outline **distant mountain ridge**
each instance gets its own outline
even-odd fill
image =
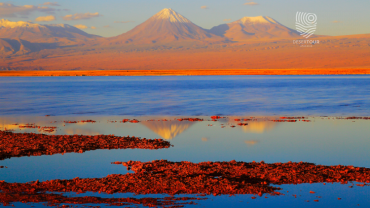
[[[233,22],[216,26],[208,30],[198,26],[185,17],[170,8],[165,8],[131,30],[115,37],[107,38],[102,38],[98,36],[89,34],[75,27],[65,24],[54,24],[44,25],[21,21],[13,22],[4,19],[0,20],[0,38],[19,38],[30,42],[47,43],[57,43],[62,46],[67,45],[82,44],[95,45],[124,45],[128,44],[133,45],[158,44],[164,44],[188,42],[208,44],[209,43],[243,42],[251,40],[280,39],[299,38],[300,36],[298,32],[283,25],[272,18],[267,16],[245,17]]]
[[[281,24],[272,18],[267,16],[258,16],[256,17],[243,17],[242,19],[229,23],[213,27],[210,31],[212,33],[229,39],[235,41],[245,41],[255,39],[276,39],[299,38],[300,34],[296,31],[285,26]]]
[[[99,36],[95,35],[89,34],[77,28],[67,24],[54,24],[44,25],[27,22],[22,21],[14,22],[4,19],[0,19],[0,38],[9,38],[13,39],[17,38],[31,42],[44,43],[58,43],[61,45],[71,45],[99,38]]]
[[[166,43],[187,41],[211,43],[218,43],[234,41],[238,42],[242,42],[250,40],[281,39],[299,38],[300,34],[295,30],[288,28],[272,18],[267,16],[245,17],[233,22],[213,27],[210,30],[204,29],[196,25],[186,18],[172,9],[168,9],[166,8],[153,16],[143,23],[137,26],[133,29],[121,35],[107,39],[110,45],[125,44],[141,44]]]
[[[187,18],[170,8],[165,8],[131,30],[115,37],[105,38],[95,35],[89,34],[73,26],[66,24],[45,24],[45,25],[22,21],[14,22],[4,19],[0,19],[0,56],[17,56],[41,51],[39,57],[51,56],[54,52],[45,49],[59,49],[58,54],[70,53],[67,51],[93,51],[105,48],[112,51],[126,52],[135,51],[161,51],[169,49],[178,49],[223,48],[231,44],[240,42],[257,41],[282,40],[302,37],[298,32],[283,25],[272,18],[267,16],[245,17],[233,22],[216,26],[210,29],[205,29],[193,23]],[[69,47],[65,48],[65,46],[77,46],[75,47]]]

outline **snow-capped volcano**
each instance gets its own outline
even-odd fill
[[[166,43],[180,41],[199,41],[210,42],[223,41],[224,39],[208,32],[202,28],[196,25],[186,18],[180,14],[171,9],[164,9],[130,31],[121,35],[109,39],[110,44],[131,43],[138,44],[161,43]]]
[[[189,23],[191,22],[186,18],[174,11],[173,9],[169,8],[165,8],[151,18],[157,19],[161,19],[168,20],[171,22]]]
[[[277,21],[270,17],[266,16],[258,16],[256,17],[244,17],[241,19],[227,24],[223,24],[212,28],[210,31],[214,34],[228,38],[234,41],[241,41],[253,39],[270,39],[293,38],[300,37],[298,32],[285,26],[281,24]]]
[[[28,41],[32,42],[47,43],[59,43],[63,45],[74,44],[77,42],[95,39],[99,36],[89,34],[77,28],[70,25],[64,24],[56,24],[44,25],[28,22],[21,21],[15,22],[10,21],[5,19],[0,19],[0,38],[10,38],[12,39],[17,38]]]

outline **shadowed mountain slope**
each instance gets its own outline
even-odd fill
[[[56,47],[56,44],[40,43],[33,43],[17,38],[16,39],[0,38],[0,56],[1,56],[24,55],[32,52],[36,52],[45,49],[51,49]]]
[[[99,36],[89,34],[77,28],[67,24],[57,24],[43,25],[26,22],[22,21],[14,22],[8,20],[2,19],[0,22],[0,38],[10,38],[12,39],[17,38],[31,42],[46,43],[57,43],[61,45],[71,45],[99,38]]]

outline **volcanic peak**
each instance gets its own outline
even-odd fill
[[[171,22],[190,23],[190,21],[186,18],[172,9],[170,8],[166,8],[160,11],[160,12],[153,16],[153,18],[158,19],[162,19],[169,20]]]

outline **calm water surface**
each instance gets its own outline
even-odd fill
[[[136,136],[144,138],[160,138],[168,140],[175,146],[168,149],[152,150],[129,149],[121,150],[102,150],[88,151],[81,154],[74,153],[15,158],[0,161],[0,165],[9,167],[0,171],[0,179],[9,182],[26,182],[40,180],[83,178],[100,178],[112,174],[124,174],[128,173],[124,166],[110,164],[115,161],[146,161],[158,160],[202,162],[207,161],[263,161],[270,163],[291,161],[296,162],[304,161],[324,165],[351,165],[370,168],[370,120],[358,119],[342,119],[351,116],[370,116],[370,76],[220,76],[212,77],[68,77],[0,78],[0,130],[11,129],[15,132],[28,132],[52,134],[80,134],[87,135],[114,134],[118,136]],[[370,186],[349,188],[349,184],[319,184],[279,185],[285,195],[266,198],[262,197],[252,200],[251,195],[221,196],[206,196],[207,200],[195,202],[199,205],[186,205],[186,207],[356,207],[370,207]],[[147,197],[164,197],[168,195],[99,194],[87,193],[75,196],[126,197],[140,198]],[[306,116],[310,122],[279,123],[271,121],[285,115]],[[52,133],[40,132],[36,129],[19,128],[19,125],[33,123],[39,126],[54,126],[58,129]],[[178,121],[175,119],[189,116],[204,118],[203,122]],[[237,126],[236,118],[249,118],[256,117],[245,126]],[[62,121],[77,121],[91,119],[97,123],[66,124]],[[119,123],[126,118],[137,118],[141,123]],[[228,115],[216,122],[210,120],[209,115]],[[15,203],[16,207],[44,206],[41,204],[32,204]],[[319,196],[320,202],[312,202]],[[309,194],[312,189],[317,194]]]
[[[28,77],[16,78],[0,77],[0,115],[110,115],[211,115],[215,114],[226,115],[344,115],[370,115],[370,76],[201,76],[197,77]]]

